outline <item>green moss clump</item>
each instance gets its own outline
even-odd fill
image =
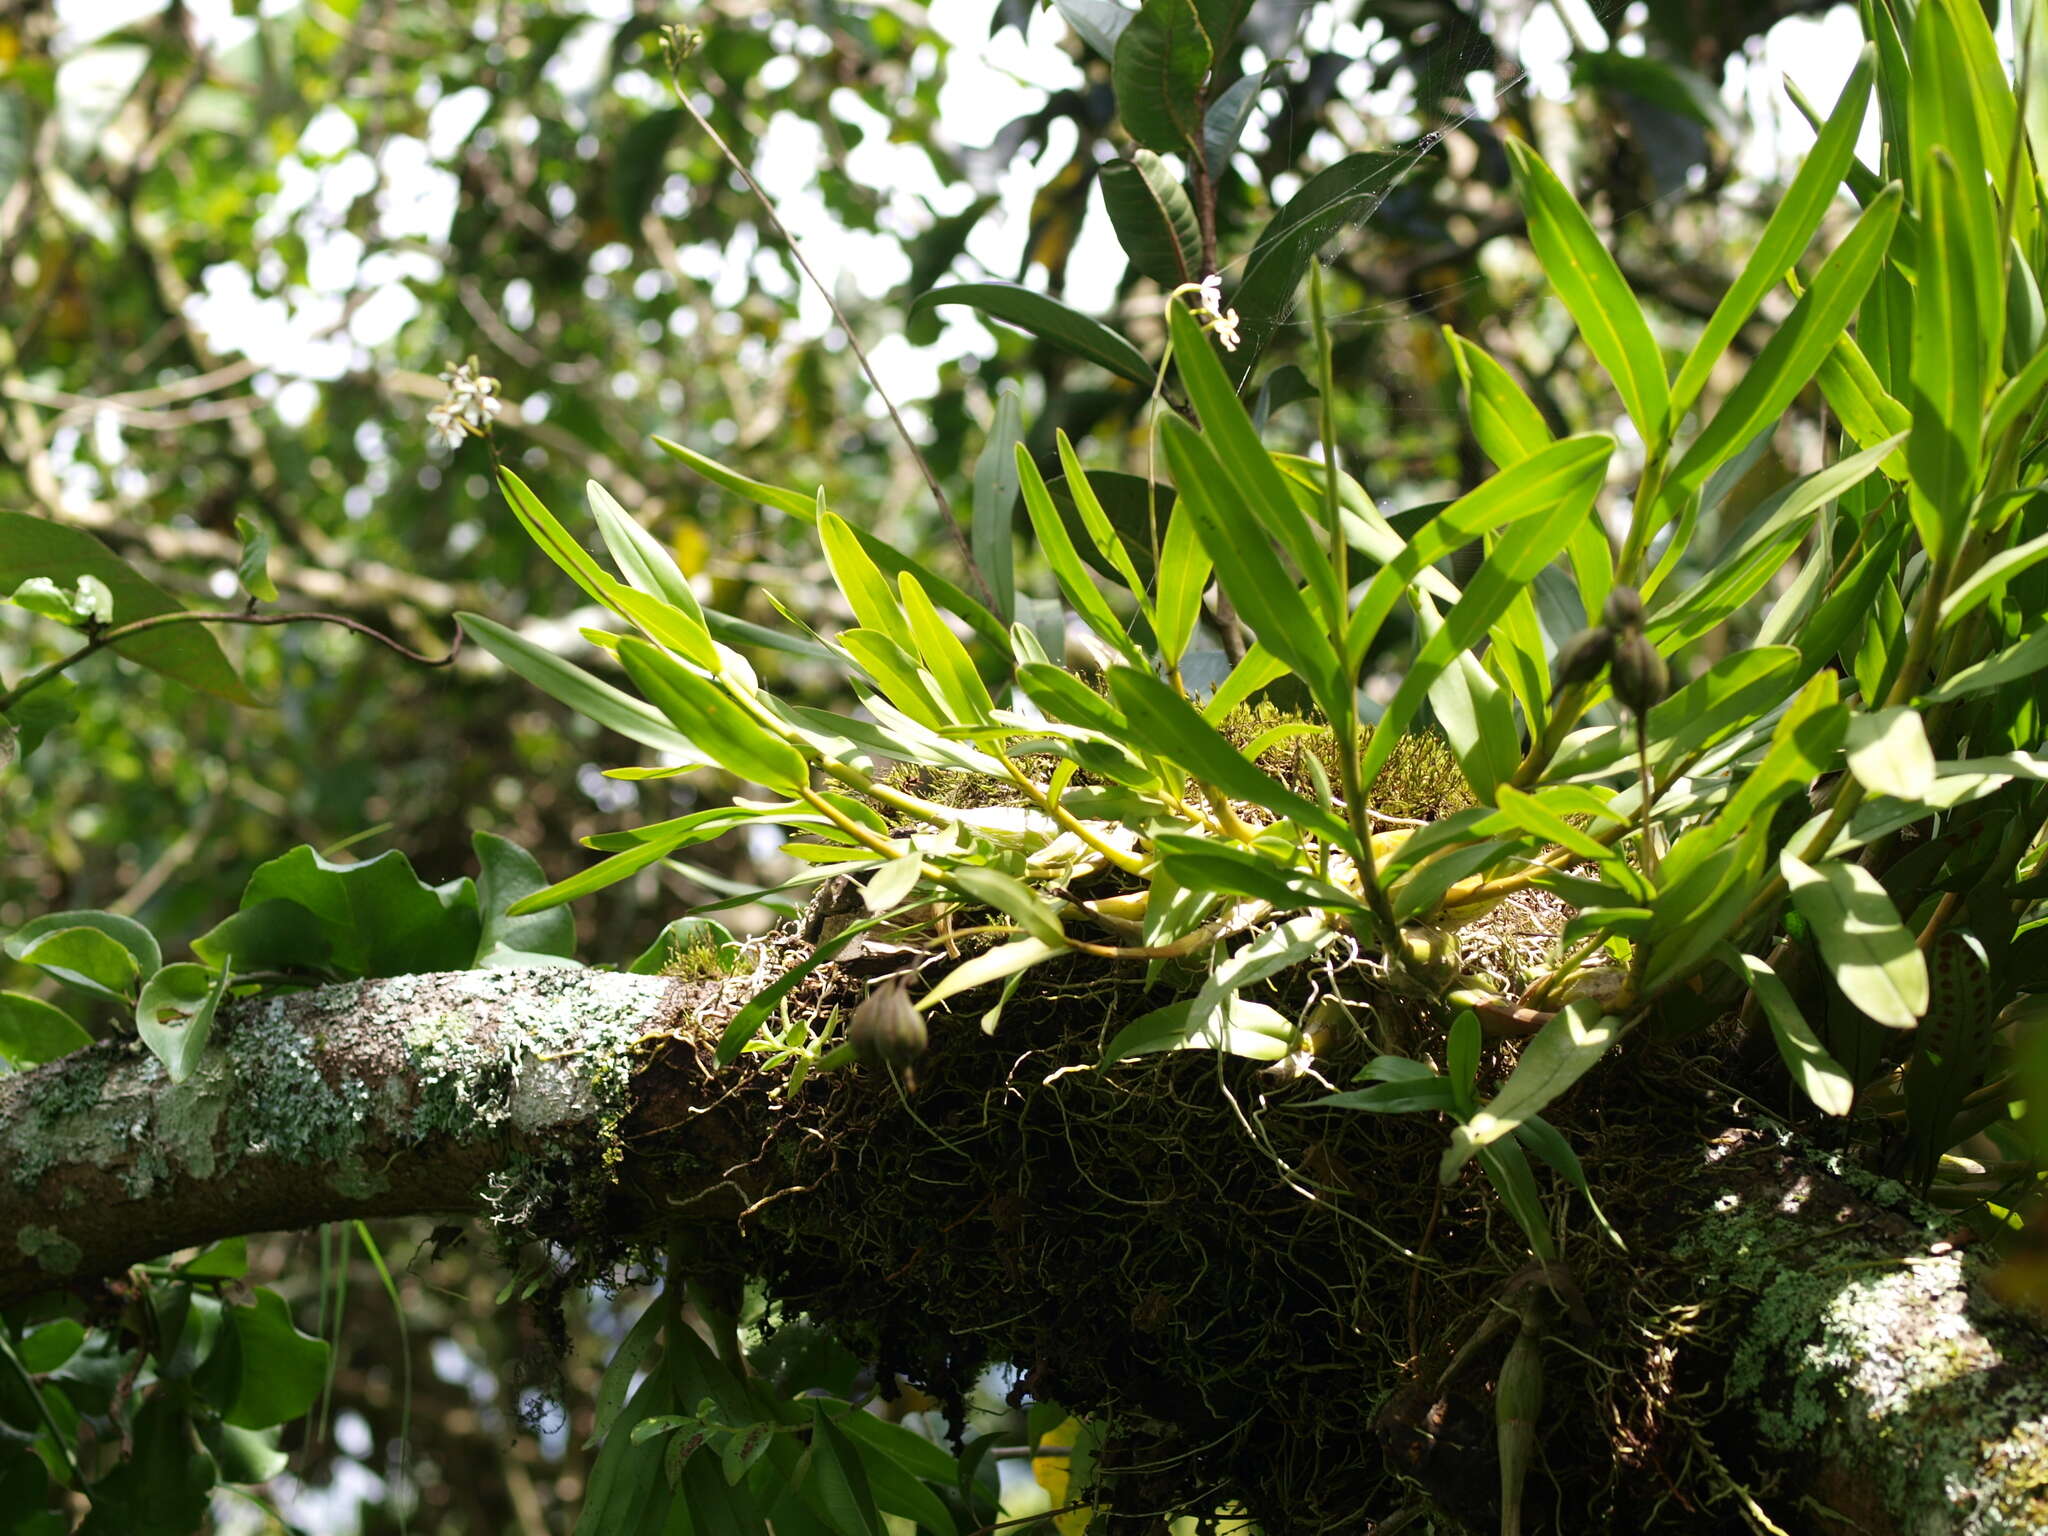
[[[1443,737],[1432,729],[1404,733],[1372,787],[1371,806],[1390,816],[1419,821],[1435,821],[1474,804],[1462,772]],[[1312,798],[1316,792],[1312,772],[1301,762],[1304,754],[1315,756],[1331,786],[1341,786],[1336,739],[1326,727],[1312,724],[1307,730],[1286,737],[1260,755],[1258,766],[1299,793]],[[1218,725],[1220,732],[1240,750],[1275,730],[1306,723],[1303,718],[1261,701],[1232,710]],[[1371,741],[1371,727],[1361,732],[1361,744]]]

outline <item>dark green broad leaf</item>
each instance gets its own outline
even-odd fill
[[[0,1060],[13,1070],[23,1070],[59,1058],[92,1042],[90,1034],[67,1013],[50,1003],[23,993],[0,992]]]
[[[208,1395],[223,1405],[222,1416],[229,1424],[257,1431],[304,1416],[318,1398],[326,1383],[329,1345],[296,1329],[283,1297],[268,1288],[257,1288],[252,1304],[228,1306],[225,1314],[236,1341],[226,1376],[211,1376],[213,1361],[222,1358],[218,1346],[206,1369]]]
[[[1228,302],[1239,311],[1241,345],[1232,362],[1241,380],[1295,303],[1301,281],[1314,254],[1340,227],[1363,220],[1373,212],[1416,157],[1413,151],[1369,151],[1351,155],[1312,176],[1267,225],[1246,260],[1241,279]]]
[[[906,322],[929,307],[962,303],[989,317],[1006,322],[1147,388],[1154,384],[1153,372],[1141,352],[1120,334],[1055,299],[1013,283],[985,282],[947,286],[918,295],[906,312]]]
[[[160,968],[142,987],[135,1014],[137,1033],[147,1048],[163,1063],[173,1084],[187,1080],[201,1057],[210,1037],[216,1012],[229,982],[231,960],[224,958],[215,973],[198,964],[178,963]]]
[[[862,1453],[821,1403],[813,1402],[813,1454],[809,1487],[839,1536],[884,1536],[886,1527],[875,1503]]]
[[[642,218],[646,215],[665,176],[667,152],[687,118],[681,108],[668,108],[649,113],[633,123],[620,142],[611,162],[610,194],[611,210],[626,238],[636,241]]]
[[[97,996],[122,1003],[132,1000],[138,986],[161,966],[161,949],[155,937],[141,923],[121,914],[92,910],[45,914],[16,929],[1,946],[9,957],[43,968],[62,982]]]
[[[1158,154],[1139,147],[1128,160],[1113,161],[1100,174],[1105,205],[1121,245],[1136,270],[1168,289],[1199,280],[1203,276],[1200,232],[1194,208],[1183,186]]]
[[[1695,70],[1646,56],[1624,54],[1611,49],[1598,52],[1575,52],[1572,64],[1576,84],[1625,93],[1674,115],[1690,119],[1732,141],[1737,129],[1713,85]]]
[[[1218,179],[1224,174],[1255,111],[1259,94],[1284,69],[1276,64],[1239,79],[1217,96],[1204,117],[1203,152],[1210,175]]]
[[[196,1442],[189,1412],[175,1396],[163,1393],[148,1393],[135,1415],[132,1428],[132,1452],[86,1491],[91,1507],[77,1536],[186,1536],[205,1527],[217,1471],[212,1456]]]
[[[59,675],[52,678],[18,701],[0,719],[0,772],[35,751],[51,731],[77,717],[76,687],[68,677]]]
[[[1136,13],[1113,0],[1054,0],[1055,7],[1087,44],[1106,61],[1114,59],[1119,40]]]
[[[376,977],[467,969],[475,957],[481,925],[474,885],[466,877],[434,888],[420,882],[403,854],[395,850],[356,864],[338,864],[303,845],[259,867],[244,890],[240,910],[193,943],[193,952],[210,965],[231,957],[242,970],[334,969],[350,976]]]
[[[1112,73],[1120,121],[1135,140],[1152,150],[1190,155],[1202,153],[1202,91],[1214,54],[1193,0],[1145,0],[1117,41]]]
[[[26,513],[0,512],[0,592],[10,592],[31,577],[47,577],[69,586],[88,574],[105,584],[113,596],[113,623],[120,625],[161,614],[183,611],[183,603],[133,570],[90,533]],[[113,649],[128,659],[190,687],[243,705],[259,704],[238,677],[211,631],[202,624],[178,624],[121,641]]]
[[[544,957],[572,958],[575,947],[574,918],[565,907],[513,917],[508,911],[516,902],[545,888],[549,884],[539,864],[530,853],[497,834],[479,831],[471,839],[479,861],[478,894],[482,925],[475,960],[477,967],[528,964]]]
[[[254,514],[243,513],[236,516],[236,528],[241,547],[237,565],[237,578],[244,590],[258,602],[275,602],[279,592],[269,574],[269,561],[272,544],[272,537],[268,524]]]
[[[591,1468],[586,1494],[574,1528],[578,1536],[649,1536],[660,1529],[661,1512],[669,1506],[670,1494],[664,1470],[664,1436],[633,1438],[633,1428],[650,1415],[668,1413],[678,1406],[671,1359],[664,1357],[649,1371],[618,1414]]]
[[[220,1482],[239,1484],[261,1484],[280,1474],[289,1465],[289,1458],[280,1447],[281,1430],[275,1427],[259,1431],[202,1419],[197,1425],[201,1442],[215,1458]]]

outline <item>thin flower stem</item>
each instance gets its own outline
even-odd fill
[[[798,241],[781,220],[772,201],[746,165],[694,103],[680,78],[677,59],[670,57],[670,81],[679,104],[695,125],[706,135],[759,202],[768,223],[784,243],[796,263],[824,299],[867,378],[932,493],[968,573],[984,599],[993,600],[985,578],[975,562],[966,533],[961,528],[942,485],[877,374],[866,351],[834,295],[809,264]]]

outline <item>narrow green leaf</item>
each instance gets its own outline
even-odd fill
[[[1065,946],[1065,933],[1056,907],[1042,898],[1028,885],[1015,877],[986,866],[961,864],[946,869],[947,882],[977,903],[994,908],[1015,921],[1030,935],[1049,945]]]
[[[1448,1183],[1476,1151],[1512,1133],[1521,1122],[1543,1110],[1588,1072],[1621,1034],[1622,1020],[1601,1015],[1598,1002],[1589,999],[1575,1002],[1555,1015],[1524,1047],[1513,1071],[1498,1093],[1453,1133],[1452,1142],[1440,1161],[1439,1178]]]
[[[1210,40],[1204,32],[1192,0],[1145,0],[1117,41],[1112,73],[1119,121],[1136,141],[1154,150],[1182,154],[1201,154],[1202,90],[1213,58]]]
[[[844,519],[828,511],[819,518],[819,528],[825,552],[835,580],[862,627],[885,634],[907,652],[915,653],[916,643],[897,596]]]
[[[699,676],[639,637],[626,637],[620,644],[619,657],[638,688],[712,760],[736,775],[791,795],[808,786],[808,765],[803,755],[781,738],[771,735],[716,684]]]
[[[1798,911],[1811,925],[1821,953],[1844,996],[1869,1019],[1892,1028],[1911,1028],[1928,1009],[1929,991],[1925,958],[1900,920],[1895,906],[1875,876],[1858,864],[1834,861],[1811,868],[1788,850],[1780,854],[1780,867]]]
[[[963,724],[987,724],[994,710],[994,702],[963,644],[946,624],[915,578],[905,573],[898,581],[904,611],[921,656],[954,719]]]
[[[1488,485],[1502,487],[1498,516],[1515,521],[1497,536],[1492,551],[1438,631],[1424,643],[1374,730],[1359,771],[1368,785],[1384,767],[1434,681],[1458,653],[1469,650],[1483,638],[1521,590],[1562,551],[1591,508],[1603,481],[1612,438],[1566,439],[1498,474]],[[1388,567],[1376,577],[1352,622],[1371,605],[1383,579],[1398,567]]]
[[[594,603],[618,612],[613,593],[617,585],[561,524],[522,479],[508,468],[501,467],[498,472],[499,487],[507,503],[531,539]]]
[[[1977,468],[1985,407],[1985,361],[1978,333],[1989,317],[1983,313],[1985,296],[1976,289],[1972,235],[1955,161],[1939,146],[1932,151],[1926,172],[1929,183],[1920,211],[1923,231],[1920,274],[1915,293],[1912,368],[1912,433],[1906,448],[1910,468],[1909,503],[1914,523],[1931,558],[1942,559],[1960,537]]]
[[[905,311],[906,323],[928,308],[951,304],[967,304],[981,313],[1016,326],[1148,389],[1154,382],[1153,373],[1141,352],[1120,334],[1055,299],[1016,284],[985,282],[947,286],[921,293]]]
[[[1763,298],[1776,287],[1811,242],[1850,165],[1865,117],[1876,66],[1876,45],[1865,46],[1834,107],[1735,280],[1724,293],[1708,323],[1684,361],[1672,387],[1671,408],[1675,417],[1684,415],[1698,399],[1714,367]]]
[[[1096,492],[1063,428],[1056,432],[1056,447],[1063,473],[1063,480],[1083,529],[1107,568],[1115,573],[1137,598],[1142,610],[1149,611],[1144,578],[1134,563],[1124,540]]]
[[[1850,233],[1822,265],[1811,284],[1676,465],[1670,483],[1676,493],[1696,488],[1765,426],[1781,416],[1829,354],[1855,314],[1884,259],[1904,202],[1904,187],[1895,181],[1869,206]]]
[[[706,479],[745,500],[786,513],[807,524],[816,521],[815,497],[761,482],[728,469],[709,458],[676,442],[657,436],[653,440],[659,447]]]
[[[1305,906],[1340,909],[1362,916],[1365,909],[1351,893],[1296,867],[1211,838],[1180,834],[1163,834],[1153,841],[1165,871],[1186,888],[1213,890],[1266,902],[1283,912]]]
[[[1744,978],[1769,1022],[1779,1052],[1799,1088],[1827,1115],[1846,1116],[1853,1106],[1855,1084],[1843,1067],[1829,1054],[1805,1018],[1785,984],[1765,961],[1723,945],[1718,952],[1725,963]]]
[[[1348,621],[1344,651],[1347,664],[1363,662],[1388,615],[1420,571],[1483,533],[1504,531],[1509,524],[1554,510],[1559,504],[1574,500],[1585,510],[1588,483],[1596,493],[1615,442],[1605,434],[1583,434],[1562,439],[1497,474],[1435,515],[1412,535],[1398,558],[1378,571]]]
[[[1263,646],[1301,677],[1328,718],[1353,718],[1352,689],[1325,628],[1283,568],[1264,527],[1257,522],[1224,473],[1208,441],[1177,418],[1168,417],[1162,430],[1166,453],[1180,492],[1176,516],[1191,517],[1225,591]]]
[[[456,614],[468,636],[517,675],[590,720],[642,744],[701,763],[704,757],[659,711],[491,619],[469,612]]]
[[[1067,944],[1028,934],[971,957],[955,966],[916,1005],[921,1013],[965,991],[1019,974],[1055,956],[1069,952]]]
[[[974,472],[970,546],[974,562],[988,586],[998,616],[1005,625],[1014,618],[1013,518],[1018,492],[1015,451],[1023,435],[1021,393],[1014,381],[1005,380],[998,386],[993,420]]]
[[[1942,703],[1997,688],[2033,675],[2048,666],[2048,629],[2035,629],[2025,637],[1994,656],[1965,668],[1916,701],[1923,706]]]
[[[1246,509],[1287,553],[1315,599],[1325,632],[1334,632],[1342,622],[1343,595],[1336,590],[1335,573],[1314,523],[1303,512],[1263,443],[1192,312],[1178,301],[1169,308],[1169,324],[1181,377],[1201,422],[1203,437]],[[1212,495],[1212,502],[1227,511],[1233,503],[1228,496]]]
[[[1159,565],[1153,626],[1163,659],[1170,666],[1177,667],[1185,656],[1201,612],[1201,603],[1214,567],[1202,541],[1194,518],[1178,512],[1167,523]]]
[[[2009,582],[2048,556],[2048,534],[2044,534],[1991,557],[1951,590],[1941,603],[1940,620],[1944,626],[1951,625],[1981,604],[2002,594]]]
[[[1669,391],[1661,353],[1639,306],[1613,258],[1570,192],[1528,144],[1510,137],[1505,144],[1530,229],[1530,239],[1546,277],[1576,322],[1586,343],[1614,383],[1644,440],[1656,446],[1668,440],[1671,425]]]
[[[1482,349],[1445,326],[1443,332],[1463,388],[1468,419],[1478,445],[1499,468],[1507,468],[1555,441],[1539,411],[1496,360]]]
[[[1046,483],[1021,442],[1015,452],[1027,511],[1043,554],[1065,596],[1092,630],[1124,656],[1138,662],[1143,656],[1082,562],[1051,499]]]
[[[1134,745],[1166,756],[1190,774],[1231,798],[1258,804],[1342,847],[1352,847],[1351,829],[1330,812],[1294,793],[1244,759],[1185,699],[1149,673],[1119,665],[1108,672],[1111,697],[1136,734]]]
[[[1647,632],[1660,649],[1672,651],[1705,635],[1749,601],[1765,584],[1781,573],[1788,558],[1813,531],[1816,512],[1862,482],[1905,440],[1902,436],[1889,438],[1779,489],[1751,514],[1753,529],[1736,549],[1718,557],[1702,579],[1677,597],[1657,602],[1647,618]]]

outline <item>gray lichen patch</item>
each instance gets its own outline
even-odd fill
[[[1855,1195],[1817,1168],[1810,1177],[1725,1195],[1679,1245],[1679,1256],[1703,1271],[1715,1293],[1733,1293],[1744,1320],[1728,1361],[1726,1396],[1767,1448],[1848,1470],[1903,1531],[1930,1536],[2011,1536],[2048,1530],[2048,1355],[2037,1332],[1988,1297],[1982,1260],[1945,1242],[1940,1215],[1911,1201],[1900,1187],[1857,1178]]]
[[[331,1188],[365,1198],[383,1187],[379,1167],[392,1150],[444,1135],[459,1141],[583,1125],[596,1133],[623,1115],[635,1050],[656,1019],[670,983],[661,978],[551,968],[392,978],[261,1000],[232,1010],[192,1078],[176,1087],[141,1048],[100,1047],[38,1080],[6,1122],[4,1153],[18,1187],[33,1188],[52,1167],[94,1167],[112,1173],[129,1199],[146,1199],[175,1179],[214,1180],[250,1156],[266,1156],[318,1169]]]

